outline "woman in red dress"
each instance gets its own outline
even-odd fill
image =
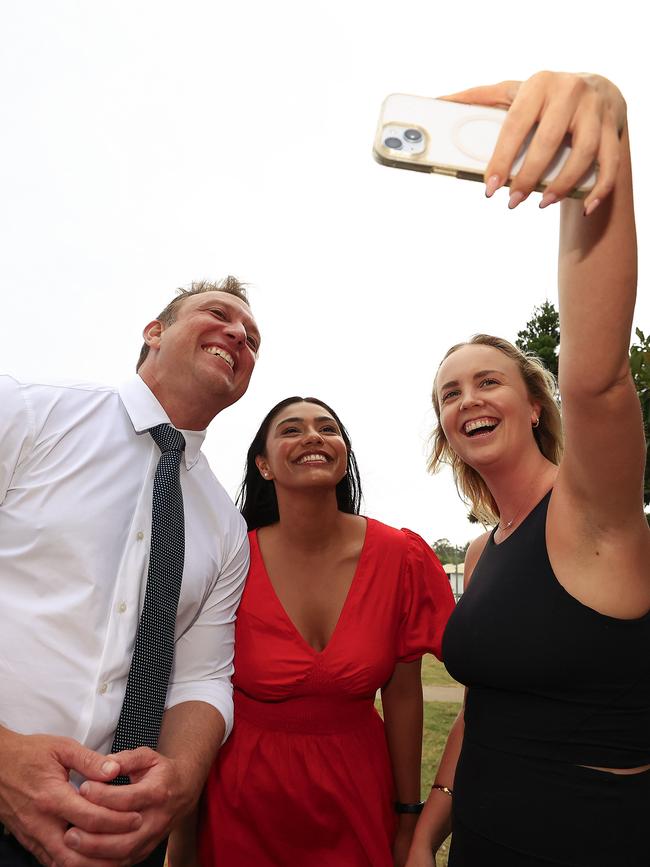
[[[421,656],[428,651],[440,656],[441,637],[454,603],[448,580],[430,547],[411,531],[394,529],[358,515],[361,493],[357,469],[347,433],[334,412],[320,401],[293,397],[279,403],[266,417],[250,449],[240,501],[250,532],[251,566],[237,619],[234,686],[235,726],[208,778],[199,827],[199,854],[202,867],[393,867],[405,862],[419,806],[422,725]],[[381,688],[385,723],[374,708],[375,694]]]

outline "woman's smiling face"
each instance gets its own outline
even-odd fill
[[[257,465],[264,478],[273,480],[276,486],[293,487],[335,487],[347,471],[347,449],[337,422],[323,406],[310,402],[299,402],[285,406],[271,422],[266,440],[265,453],[256,458]]]
[[[532,402],[517,364],[494,346],[480,344],[465,344],[443,360],[436,377],[435,389],[440,409],[440,423],[449,445],[463,461],[478,471],[531,445],[537,448],[532,432],[532,425],[539,415],[540,407]]]

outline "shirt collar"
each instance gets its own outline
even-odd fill
[[[120,398],[137,434],[147,433],[150,428],[162,423],[172,424],[169,417],[153,393],[139,375],[135,375],[121,385],[118,390]],[[186,442],[184,457],[186,467],[189,471],[199,459],[201,446],[207,431],[195,431],[181,430]]]

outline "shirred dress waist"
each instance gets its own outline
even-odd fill
[[[259,701],[248,696],[240,690],[234,689],[235,720],[241,719],[261,729],[309,734],[334,734],[367,725],[369,720],[378,715],[372,698],[319,695],[298,696],[275,702]]]

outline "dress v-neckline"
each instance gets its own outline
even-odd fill
[[[255,546],[261,565],[261,572],[271,594],[283,618],[291,628],[298,640],[315,656],[320,656],[327,651],[340,630],[343,619],[358,581],[362,563],[365,559],[369,541],[372,519],[365,518],[366,525],[365,533],[361,549],[352,578],[333,630],[326,644],[321,650],[317,650],[306,640],[289,615],[275,589],[265,564],[258,537],[258,529],[254,533]]]

